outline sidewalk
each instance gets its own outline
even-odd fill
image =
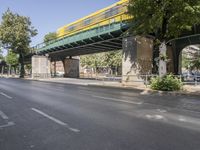
[[[49,82],[67,84],[73,84],[78,85],[93,86],[108,87],[115,88],[130,89],[134,89],[139,90],[144,94],[153,94],[157,93],[161,94],[178,95],[187,95],[196,96],[200,96],[200,85],[196,86],[192,85],[184,85],[182,91],[172,91],[174,92],[158,91],[152,90],[148,87],[144,86],[146,85],[136,83],[135,85],[129,86],[123,86],[122,83],[121,83],[117,81],[103,81],[92,79],[84,79],[66,78],[58,78],[40,79],[30,79],[29,77],[29,80],[33,80],[45,82]]]

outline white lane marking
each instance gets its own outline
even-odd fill
[[[147,114],[146,117],[149,119],[153,119],[157,120],[164,119],[164,116],[160,115],[151,115]]]
[[[106,100],[110,100],[118,102],[122,102],[126,103],[133,104],[141,105],[143,103],[141,102],[136,102],[124,100],[114,98],[104,97],[92,95],[92,97],[98,98]]]
[[[88,96],[92,96],[92,93],[83,92],[79,92],[79,94]]]
[[[2,92],[0,92],[0,96],[1,95],[9,99],[12,99],[12,97],[7,95],[8,94],[6,94]]]
[[[181,117],[182,118],[177,119],[182,122],[186,122],[187,120],[186,119]]]
[[[35,108],[31,108],[31,111],[32,109],[35,113],[36,112],[41,115],[51,120],[60,125],[67,127],[69,130],[78,133],[76,132],[81,132],[79,131],[81,130],[73,128],[68,125],[68,124],[57,119],[39,110]]]
[[[7,115],[3,112],[0,110],[0,115],[4,120],[8,120],[9,119]]]
[[[162,113],[166,113],[167,111],[163,109],[157,109],[157,111]]]
[[[15,125],[15,123],[13,122],[8,122],[8,123],[4,125],[0,125],[0,129],[3,128]]]

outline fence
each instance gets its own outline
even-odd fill
[[[151,78],[157,77],[160,75],[156,75],[152,74],[153,75],[127,75],[123,77],[125,77],[129,79],[130,80],[122,80],[122,82],[131,82],[135,83],[138,82],[142,83],[147,86],[148,84],[149,86]],[[187,76],[181,75],[173,75],[176,77],[185,85],[200,85],[200,76],[198,75]]]
[[[139,75],[129,75],[119,76],[103,74],[100,75],[96,74],[85,74],[87,75],[82,75],[81,78],[90,78],[95,80],[104,81],[111,81],[115,82],[128,83],[143,84],[147,86],[150,84],[151,77],[152,78],[158,77],[158,75],[157,74]],[[179,75],[174,75],[185,85],[200,85],[200,76],[196,75],[191,76]]]
[[[44,79],[52,77],[51,76],[51,74],[47,73],[32,73],[32,78],[35,79]]]

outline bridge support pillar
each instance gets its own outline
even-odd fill
[[[65,58],[63,61],[64,70],[65,74],[64,72],[64,77],[75,78],[79,78],[79,67],[80,63],[79,65],[80,60],[76,58],[77,59],[73,58]]]
[[[143,85],[143,84],[145,80],[146,76],[141,76],[144,75],[150,74],[152,73],[153,47],[153,40],[148,38],[136,36],[136,37],[130,36],[132,37],[127,37],[123,39],[123,51],[122,70],[122,84],[125,85]]]
[[[47,78],[51,77],[50,70],[50,61],[47,56],[40,56],[34,55],[36,56],[32,56],[32,78]]]

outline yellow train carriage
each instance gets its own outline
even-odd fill
[[[130,18],[131,17],[126,14],[127,10],[128,0],[122,0],[110,6],[100,10],[76,21],[72,23],[62,27],[57,30],[57,37],[60,38],[74,34],[78,32],[86,31],[87,30],[98,27],[98,26],[102,26],[106,25],[110,23],[118,22],[130,19]]]

